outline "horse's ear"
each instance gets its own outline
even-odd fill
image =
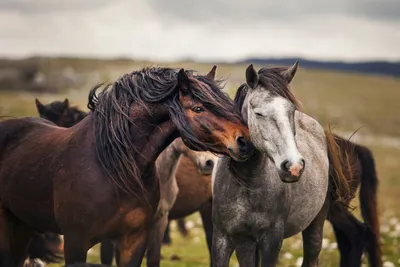
[[[190,83],[189,77],[188,76],[184,69],[180,69],[180,70],[177,77],[178,84],[179,88],[183,94],[185,94],[189,93]]]
[[[285,80],[288,84],[291,82],[295,75],[297,71],[299,63],[298,59],[294,64],[294,65],[283,71],[282,74]]]
[[[254,89],[255,88],[257,87],[259,81],[259,77],[257,72],[254,68],[253,64],[250,64],[246,70],[246,81],[249,86]]]
[[[212,80],[216,79],[215,78],[216,71],[217,67],[215,64],[210,71],[206,76],[208,78]]]
[[[42,115],[44,112],[45,114],[46,108],[36,97],[35,100],[35,101],[37,109],[39,113],[39,115]]]
[[[69,108],[69,102],[68,98],[66,98],[63,103],[64,109],[65,110]]]

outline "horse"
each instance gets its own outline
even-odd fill
[[[90,90],[88,105],[91,113],[73,127],[63,128],[41,118],[8,119],[0,122],[0,250],[2,265],[16,266],[23,264],[26,247],[36,231],[64,234],[64,255],[66,264],[86,262],[87,250],[95,244],[106,239],[117,239],[120,266],[140,266],[159,199],[159,185],[155,162],[159,154],[179,135],[187,146],[194,149],[228,155],[238,161],[245,160],[250,156],[253,150],[248,130],[230,99],[220,88],[218,82],[206,75],[200,75],[191,70],[151,67],[125,74],[115,82],[107,86],[97,85]],[[101,87],[101,92],[96,94]]]
[[[226,157],[218,160],[213,173],[213,208],[212,213],[214,229],[213,234],[212,253],[213,265],[219,267],[228,266],[231,255],[235,249],[240,266],[254,266],[256,262],[255,256],[258,249],[261,253],[261,267],[276,266],[283,240],[302,231],[303,239],[304,258],[302,266],[318,266],[318,257],[322,246],[323,226],[332,201],[346,200],[349,194],[347,181],[342,170],[344,166],[333,138],[329,130],[325,131],[317,121],[299,110],[299,103],[288,87],[297,70],[298,61],[290,68],[263,68],[257,72],[251,64],[246,70],[246,92],[243,96],[242,115],[248,126],[252,142],[256,150],[246,162],[235,162]],[[334,192],[332,184],[337,185]]]
[[[160,178],[160,188],[161,198],[160,202],[167,206],[168,210],[172,208],[169,219],[177,218],[184,216],[199,210],[202,215],[202,210],[209,202],[211,198],[211,174],[216,157],[215,155],[209,152],[198,152],[187,148],[180,139],[177,139],[161,153],[156,162],[159,169],[162,170],[159,174]],[[81,120],[75,113],[82,114],[84,118],[88,114],[74,107],[70,107],[68,99],[64,101],[55,101],[49,104],[44,105],[37,99],[35,99],[38,112],[41,118],[46,118],[60,126],[67,127],[61,123],[69,120],[73,126]],[[160,252],[161,245],[155,236],[149,239],[150,245],[148,246],[147,263],[150,266],[159,264],[160,258]],[[111,265],[113,260],[114,252],[114,242],[110,240],[106,240],[101,243],[101,263]],[[201,216],[206,219],[204,225],[206,232],[206,236],[209,240],[212,232],[206,227],[212,224],[208,222],[208,217]],[[175,197],[180,200],[177,203]],[[175,170],[176,166],[178,169],[177,173]],[[184,190],[177,190],[180,188],[184,188]],[[49,114],[58,114],[52,116]]]
[[[352,142],[337,135],[333,135],[333,140],[336,144],[342,157],[347,161],[346,165],[353,168],[342,168],[344,174],[348,183],[350,192],[348,197],[344,203],[333,202],[330,207],[327,219],[332,225],[337,242],[340,255],[340,267],[360,267],[364,249],[367,254],[369,263],[371,267],[382,267],[382,252],[381,248],[379,219],[377,207],[377,191],[379,182],[376,171],[375,162],[372,152],[366,147]],[[351,200],[355,198],[358,188],[360,188],[359,195],[360,208],[364,223],[358,220],[348,209]],[[242,109],[247,92],[249,88],[245,83],[238,88],[234,101],[240,110]],[[257,249],[256,259],[257,263],[259,259],[259,252]],[[331,186],[335,191],[335,184]],[[296,72],[297,67],[292,69]]]

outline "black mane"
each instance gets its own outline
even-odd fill
[[[204,144],[197,138],[187,122],[184,112],[179,101],[179,91],[177,77],[179,69],[153,67],[147,68],[124,75],[114,83],[107,85],[96,97],[96,92],[102,85],[95,86],[89,93],[88,107],[94,117],[94,121],[97,157],[103,170],[117,187],[129,194],[133,194],[138,190],[144,191],[144,187],[136,163],[137,151],[131,137],[130,128],[133,122],[130,112],[130,108],[133,103],[147,107],[150,102],[168,106],[170,117],[179,130],[181,134],[191,141],[192,145],[203,150],[207,149],[208,144]],[[231,99],[219,88],[219,83],[205,76],[197,75],[191,70],[186,71],[190,79],[190,94],[193,99],[201,103],[209,110],[219,116],[232,119],[232,117],[240,119],[239,112],[233,112]]]

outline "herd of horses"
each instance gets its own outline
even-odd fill
[[[195,212],[200,212],[210,256],[210,266],[227,267],[234,250],[241,266],[276,266],[283,239],[301,232],[303,237],[304,261],[302,266],[318,266],[318,259],[322,246],[323,223],[326,219],[331,223],[336,237],[340,254],[340,266],[361,267],[362,256],[366,251],[370,266],[382,267],[382,259],[377,208],[377,192],[378,182],[373,155],[369,149],[333,134],[328,126],[325,130],[316,120],[302,112],[299,102],[289,89],[298,67],[297,61],[292,67],[266,67],[256,71],[252,64],[245,71],[246,82],[239,87],[233,101],[221,90],[221,80],[215,80],[216,66],[205,76],[191,70],[153,67],[127,73],[110,85],[93,87],[88,96],[89,114],[70,105],[68,99],[44,105],[36,98],[36,105],[40,118],[7,119],[0,122],[0,266],[34,266],[38,259],[50,263],[65,260],[66,266],[93,266],[86,263],[87,251],[97,243],[101,243],[100,259],[104,266],[111,266],[114,256],[118,266],[140,266],[145,255],[149,267],[160,266],[162,242],[169,242],[169,221],[183,218]],[[354,217],[350,203],[355,197],[359,187],[360,208],[364,223]]]

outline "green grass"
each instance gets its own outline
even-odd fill
[[[400,204],[398,195],[400,191],[400,140],[400,118],[399,114],[400,80],[386,77],[360,75],[314,70],[306,70],[300,69],[293,82],[292,89],[303,104],[305,112],[319,120],[324,125],[330,123],[336,126],[335,130],[338,134],[352,132],[361,127],[356,136],[369,136],[368,142],[361,140],[361,143],[367,145],[373,151],[380,181],[379,194],[379,206],[382,232],[384,255],[385,260],[393,262],[396,266],[400,266]],[[9,115],[17,117],[28,116],[37,116],[33,99],[37,97],[44,103],[69,97],[71,103],[86,110],[87,92],[93,84],[107,80],[112,81],[126,72],[151,64],[147,62],[83,60],[69,59],[58,59],[41,61],[41,67],[44,73],[67,66],[71,66],[77,71],[84,73],[96,73],[99,79],[89,79],[86,85],[79,88],[67,88],[63,94],[34,94],[22,91],[15,92],[0,90],[0,115]],[[162,252],[164,259],[161,266],[175,266],[179,267],[190,266],[208,266],[208,251],[205,244],[204,235],[198,215],[194,213],[187,221],[195,222],[189,238],[182,238],[174,229],[172,233],[173,242],[172,246],[164,246]],[[217,71],[217,77],[229,78],[225,88],[232,97],[236,89],[244,79],[245,66],[219,65]],[[301,235],[285,240],[281,254],[279,266],[296,266],[296,262],[302,255]],[[326,246],[321,253],[321,266],[338,266],[338,253],[335,247],[335,241],[330,224],[326,222],[324,234]],[[188,62],[181,62],[170,64],[158,64],[176,67],[191,67],[205,74],[212,66]],[[98,246],[95,246],[88,255],[89,262],[99,262]],[[386,143],[380,141],[388,136],[398,143]],[[178,255],[181,261],[170,261],[171,255]],[[232,267],[237,264],[236,258],[232,256]],[[354,211],[359,217],[359,209]]]

